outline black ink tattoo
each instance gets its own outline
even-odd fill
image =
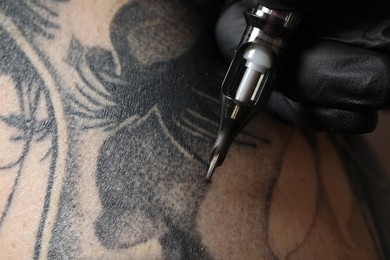
[[[42,160],[51,160],[51,165],[44,206],[35,244],[34,260],[48,254],[49,258],[68,257],[77,258],[80,237],[71,221],[77,222],[78,191],[73,188],[74,174],[77,170],[77,129],[63,125],[66,119],[69,125],[81,125],[82,130],[101,129],[111,134],[101,148],[96,175],[103,210],[95,226],[97,238],[109,250],[128,248],[151,238],[159,238],[166,258],[185,259],[192,257],[207,259],[209,255],[201,244],[195,222],[196,213],[205,191],[203,171],[207,160],[209,147],[214,138],[218,116],[218,90],[224,71],[213,69],[222,67],[213,46],[205,38],[191,39],[178,49],[180,55],[168,50],[156,50],[172,54],[151,62],[152,56],[136,57],[134,43],[127,41],[129,33],[139,34],[148,19],[153,19],[144,7],[157,7],[151,2],[135,1],[122,7],[117,13],[111,25],[111,36],[116,54],[100,48],[85,48],[74,39],[70,48],[68,63],[74,67],[81,79],[80,85],[75,86],[76,94],[68,92],[60,86],[55,69],[51,68],[42,51],[35,44],[37,38],[54,39],[55,31],[60,29],[55,20],[58,16],[54,2],[65,2],[50,0],[5,0],[0,3],[2,25],[0,29],[1,38],[0,75],[10,75],[18,93],[20,108],[20,114],[0,115],[0,121],[18,130],[20,134],[11,139],[15,142],[22,142],[24,146],[21,156],[10,164],[1,166],[0,170],[20,167],[5,208],[1,211],[0,228],[12,205],[13,198],[21,174],[28,174],[22,171],[24,161],[30,150],[31,144],[51,137],[52,145]],[[193,18],[197,8],[181,1],[168,1],[172,7],[177,5]],[[47,113],[46,118],[36,118],[36,109],[44,104]],[[165,33],[175,33],[172,22],[168,18]],[[59,193],[61,188],[62,192],[60,202],[52,199],[52,193]],[[57,218],[54,224],[49,222],[55,214]],[[255,145],[244,139],[240,143]],[[152,34],[145,38],[153,42]],[[189,18],[187,24],[194,22]]]
[[[100,128],[111,133],[109,138],[101,148],[97,168],[97,180],[103,211],[96,223],[96,234],[102,244],[109,249],[125,249],[156,237],[160,239],[166,259],[187,259],[194,258],[205,259],[209,257],[202,245],[196,230],[195,217],[205,191],[203,171],[207,160],[209,147],[214,138],[216,125],[210,130],[210,123],[218,120],[218,92],[223,73],[214,78],[210,76],[214,68],[222,68],[220,64],[213,64],[208,60],[202,60],[202,57],[215,57],[215,61],[220,62],[218,57],[211,53],[207,55],[207,49],[214,48],[201,39],[178,57],[144,64],[135,57],[131,42],[127,41],[128,35],[148,18],[148,14],[142,1],[135,1],[122,7],[117,13],[111,24],[111,38],[120,62],[109,51],[99,48],[86,49],[74,39],[67,62],[77,70],[83,82],[83,87],[77,86],[78,96],[69,94],[68,110],[73,117],[82,122],[83,129]],[[68,214],[60,210],[57,227],[53,236],[64,237],[62,225],[62,214]],[[56,255],[56,246],[52,245],[51,255]],[[163,34],[169,34],[172,28],[168,27]],[[195,10],[183,8],[189,13]]]
[[[219,87],[226,69],[210,39],[210,33],[200,21],[202,12],[201,7],[209,4],[204,0],[196,0],[195,4],[182,0],[170,0],[162,3],[154,0],[135,0],[125,4],[117,11],[110,25],[110,34],[113,50],[84,46],[76,37],[71,42],[66,62],[76,72],[80,80],[71,88],[58,80],[59,69],[53,67],[37,44],[37,39],[51,40],[59,30],[57,4],[66,0],[1,0],[0,5],[0,76],[7,76],[12,79],[19,106],[16,113],[0,114],[0,123],[14,130],[15,135],[10,137],[8,141],[23,145],[20,155],[12,161],[0,166],[0,172],[16,168],[16,176],[7,198],[4,208],[0,209],[0,232],[12,208],[21,177],[28,173],[23,167],[33,145],[38,145],[45,140],[50,140],[51,144],[45,156],[37,160],[50,160],[50,171],[34,249],[34,259],[45,257],[52,259],[82,259],[83,234],[78,228],[85,224],[81,207],[81,188],[77,184],[82,173],[79,155],[84,152],[80,136],[89,131],[99,130],[109,137],[102,141],[96,161],[95,183],[90,184],[97,188],[101,210],[93,223],[94,234],[101,245],[108,252],[125,250],[155,238],[161,243],[164,259],[211,259],[210,255],[202,242],[196,226],[196,217],[207,188],[203,181],[210,148],[215,136],[219,114]],[[270,145],[270,140],[247,133],[240,136],[238,143],[256,148],[255,140]],[[277,183],[277,176],[270,181],[263,215],[268,216],[273,190]],[[306,134],[308,144],[317,160],[318,154],[315,141]],[[377,207],[372,209],[377,215],[378,223],[384,223],[385,219]],[[382,237],[389,236],[388,226],[384,225]],[[346,166],[350,173],[358,170],[352,164]],[[37,111],[43,107],[43,117]],[[268,227],[266,222],[263,226],[265,233]],[[341,149],[340,154],[346,156],[345,151]],[[217,3],[210,10],[216,10]],[[383,195],[389,190],[383,189]]]
[[[53,30],[59,29],[59,26],[50,18],[58,16],[57,12],[55,11],[55,7],[54,2],[65,2],[68,0],[3,0],[0,4],[0,10],[8,17],[17,25],[19,30],[25,35],[29,37],[39,35],[50,39],[54,37]]]
[[[50,160],[51,164],[45,199],[35,245],[34,259],[39,259],[41,252],[41,244],[50,206],[52,190],[52,183],[58,167],[58,124],[57,119],[59,105],[53,105],[52,101],[57,93],[54,82],[54,76],[51,72],[45,58],[34,44],[34,39],[38,37],[53,38],[52,31],[58,29],[57,25],[48,18],[56,16],[51,0],[45,1],[36,0],[24,1],[20,0],[14,1],[5,0],[0,3],[0,51],[0,76],[8,76],[12,79],[19,104],[18,114],[0,115],[0,120],[20,132],[18,136],[12,137],[10,141],[23,143],[23,150],[21,155],[13,164],[1,166],[1,169],[19,168],[6,204],[1,216],[0,229],[2,228],[2,224],[12,206],[14,195],[18,188],[19,181],[22,175],[28,173],[23,167],[26,158],[30,152],[32,145],[37,145],[46,138],[51,138],[51,147],[43,158],[37,160]],[[37,116],[37,111],[39,107],[45,111]],[[45,114],[44,118],[40,117]]]

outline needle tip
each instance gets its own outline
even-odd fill
[[[219,154],[215,154],[217,155],[214,155],[209,165],[209,166],[206,177],[206,181],[209,182],[210,182],[212,175],[214,172],[216,168],[219,156]]]

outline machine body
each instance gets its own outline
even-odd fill
[[[222,99],[219,132],[211,153],[209,166],[206,178],[209,181],[216,167],[222,165],[232,143],[239,133],[253,117],[257,113],[262,110],[267,103],[284,63],[289,48],[296,37],[301,18],[300,13],[285,11],[273,10],[259,4],[256,7],[245,13],[247,26],[222,84],[221,95]]]

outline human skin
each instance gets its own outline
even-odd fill
[[[362,210],[363,199],[356,197],[356,183],[349,180],[354,173],[346,170],[357,163],[344,149],[340,138],[322,133],[316,134],[281,124],[264,113],[258,115],[233,144],[224,164],[216,172],[210,184],[204,181],[209,153],[218,127],[219,107],[219,89],[226,67],[214,45],[211,30],[217,8],[206,1],[159,1],[153,0],[17,1],[5,0],[0,5],[0,214],[0,259],[374,259],[379,258],[380,246],[375,240],[376,232],[370,225],[371,214]]]

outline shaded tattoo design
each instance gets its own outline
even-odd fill
[[[75,68],[83,81],[84,87],[77,86],[78,95],[69,94],[69,114],[81,123],[85,130],[97,128],[110,132],[110,137],[103,143],[97,162],[97,185],[103,210],[95,224],[95,232],[101,243],[108,249],[125,249],[157,237],[162,245],[165,259],[209,258],[197,234],[195,221],[197,210],[205,192],[204,173],[210,145],[215,136],[219,111],[218,100],[219,85],[223,77],[222,63],[215,51],[214,46],[201,36],[188,40],[181,37],[199,33],[192,23],[198,22],[188,19],[196,14],[196,7],[181,1],[171,1],[160,3],[149,1],[133,1],[119,9],[112,21],[110,30],[114,53],[100,48],[85,48],[74,39],[67,62]],[[168,18],[169,10],[164,10],[165,4],[170,4],[176,18]],[[255,144],[241,139],[240,143]]]
[[[197,209],[205,191],[203,171],[207,159],[208,149],[214,135],[209,123],[216,121],[218,108],[217,91],[221,77],[211,78],[210,74],[216,66],[207,60],[201,60],[208,54],[204,51],[210,48],[204,40],[195,39],[199,43],[185,42],[166,42],[148,43],[154,40],[174,40],[183,41],[180,37],[182,26],[178,25],[179,31],[174,28],[172,22],[179,22],[179,19],[168,20],[157,28],[164,32],[151,31],[146,22],[153,19],[160,12],[164,13],[162,4],[157,5],[149,1],[133,1],[121,8],[112,20],[110,34],[115,53],[99,48],[85,48],[74,39],[67,62],[76,69],[82,80],[83,86],[76,86],[79,95],[68,94],[68,110],[73,119],[79,121],[85,130],[97,128],[110,132],[108,139],[104,142],[97,160],[96,184],[98,188],[102,207],[102,211],[95,224],[95,233],[102,244],[108,249],[125,249],[154,238],[158,238],[163,248],[164,259],[210,258],[202,246],[196,230],[195,220]],[[180,1],[172,1],[167,4],[182,6],[180,10],[191,16],[195,7],[189,7]],[[63,236],[61,225],[67,223],[60,218],[67,212],[66,208],[60,210],[58,228],[52,236]],[[147,52],[158,53],[164,52],[161,45],[179,50],[180,54],[167,50],[167,57],[155,57]],[[140,53],[136,53],[137,49],[132,49],[135,44],[149,44],[149,48]],[[53,244],[51,254],[56,256],[56,246]],[[159,39],[157,34],[163,34],[167,39]],[[184,49],[181,44],[189,46]]]
[[[20,153],[7,163],[0,166],[0,174],[11,169],[16,173],[4,206],[0,207],[0,232],[12,207],[21,177],[29,172],[23,167],[34,146],[47,142],[46,151],[39,159],[49,163],[46,188],[35,238],[34,258],[82,259],[83,241],[82,227],[85,217],[82,208],[80,176],[92,174],[96,183],[89,184],[97,190],[99,209],[92,224],[94,237],[107,252],[125,250],[156,238],[161,245],[164,259],[210,259],[211,255],[202,243],[196,224],[196,217],[207,188],[203,181],[210,148],[215,136],[219,114],[219,87],[226,68],[210,40],[211,36],[200,20],[201,6],[206,5],[206,1],[171,0],[167,1],[141,0],[130,1],[117,10],[110,24],[110,39],[113,49],[85,46],[76,36],[72,39],[65,62],[77,76],[77,80],[69,83],[61,82],[59,74],[39,47],[37,39],[53,40],[60,27],[55,21],[59,16],[57,9],[59,0],[2,0],[0,4],[0,77],[8,77],[14,86],[19,108],[7,114],[0,114],[0,125],[13,130],[7,141],[20,146]],[[313,166],[313,172],[300,173],[300,177],[311,181],[310,186],[318,196],[311,198],[306,209],[312,213],[301,233],[295,232],[302,226],[299,219],[285,232],[293,235],[287,238],[288,246],[279,241],[270,230],[281,226],[277,218],[273,218],[275,201],[285,201],[283,196],[274,194],[275,189],[289,181],[288,171],[278,173],[270,180],[262,217],[269,220],[263,226],[267,245],[265,251],[273,258],[284,259],[297,252],[314,228],[319,206],[329,188],[318,164]],[[92,173],[83,173],[81,154],[87,153],[83,135],[96,131],[105,136],[94,159],[95,168]],[[350,241],[347,225],[352,209],[348,208],[336,220],[345,243]],[[256,141],[270,145],[270,140],[247,133],[239,136],[237,143],[256,148]],[[315,138],[306,134],[306,147],[313,157],[313,162],[318,163],[320,157]],[[339,208],[337,197],[328,195],[331,207]],[[297,189],[290,194],[299,196],[301,190]],[[293,151],[293,155],[302,151]]]
[[[44,241],[56,241],[70,229],[69,222],[63,220],[65,212],[77,198],[77,192],[70,188],[71,177],[65,179],[64,189],[61,196],[59,213],[55,224],[49,224],[46,219],[57,214],[51,193],[60,191],[62,183],[54,180],[53,173],[57,174],[56,179],[62,179],[66,170],[70,177],[77,169],[74,156],[78,152],[71,141],[78,141],[76,131],[63,125],[64,120],[78,121],[84,130],[98,128],[110,132],[109,137],[103,145],[99,156],[96,175],[103,211],[96,223],[96,234],[103,245],[109,249],[127,248],[157,236],[161,241],[165,257],[169,258],[208,257],[196,232],[195,217],[198,205],[204,193],[203,170],[207,157],[208,145],[214,137],[209,124],[216,126],[218,100],[216,99],[220,77],[210,77],[211,68],[220,67],[200,59],[208,53],[201,53],[198,49],[209,49],[204,40],[195,38],[178,46],[180,54],[168,51],[174,58],[168,56],[149,62],[150,57],[135,57],[129,37],[132,31],[133,37],[143,29],[137,26],[149,18],[146,7],[154,5],[136,1],[121,7],[112,22],[111,36],[116,54],[100,48],[84,48],[74,39],[70,50],[68,63],[76,69],[82,81],[80,86],[76,85],[77,95],[63,90],[59,94],[56,75],[39,49],[33,44],[37,37],[52,39],[55,35],[51,32],[59,28],[56,23],[44,17],[58,17],[50,1],[21,1],[2,1],[1,26],[1,75],[10,75],[15,86],[20,105],[20,114],[0,115],[1,122],[18,130],[20,135],[11,137],[11,141],[23,143],[22,153],[14,162],[1,166],[1,170],[15,167],[19,168],[13,187],[1,216],[0,227],[12,203],[14,193],[18,186],[19,175],[23,174],[22,168],[32,142],[37,142],[50,137],[53,143],[42,160],[50,160],[52,164],[40,226],[36,239],[35,259],[47,253],[54,258],[64,256],[64,243],[48,245]],[[179,1],[171,1],[170,5],[179,5],[191,16],[195,11],[195,6],[188,8]],[[37,119],[37,108],[46,104],[46,117]],[[65,104],[51,104],[53,100],[65,100]],[[147,227],[142,230],[134,230],[135,225]],[[166,48],[176,48],[175,44],[167,43]],[[176,34],[181,32],[171,32],[168,26],[166,33]],[[174,21],[168,21],[167,25],[172,27]],[[195,67],[202,63],[201,71]],[[78,248],[76,238],[73,248]],[[162,43],[158,43],[150,49],[158,47]]]

